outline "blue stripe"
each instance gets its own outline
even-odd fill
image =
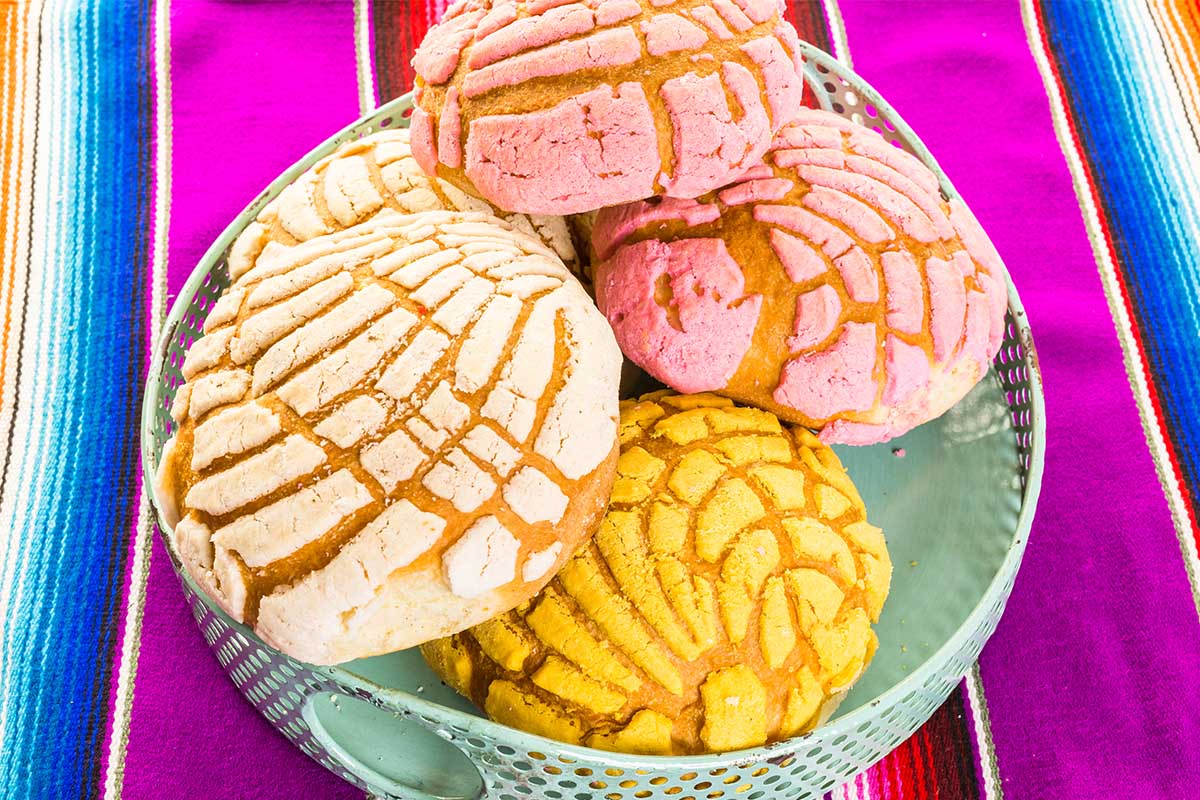
[[[11,494],[26,486],[36,501],[12,511],[13,534],[25,552],[19,568],[23,586],[2,657],[9,660],[6,693],[10,735],[0,745],[0,796],[53,799],[97,795],[101,784],[111,678],[129,533],[136,514],[136,414],[144,371],[149,185],[150,119],[149,6],[146,2],[72,6],[45,11],[41,60],[38,203],[50,202],[52,223],[44,261],[27,267],[44,275],[49,316],[25,332],[24,392],[35,386],[34,403],[24,402],[17,414],[35,431],[25,452],[13,452],[7,483]]]
[[[1178,150],[1197,146],[1191,128],[1165,130],[1160,120],[1171,111],[1183,119],[1183,109],[1164,106],[1179,99],[1178,92],[1154,89],[1161,80],[1151,76],[1147,66],[1152,60],[1167,63],[1155,31],[1137,30],[1137,21],[1121,15],[1120,4],[1086,3],[1044,3],[1041,10],[1048,39],[1112,235],[1116,259],[1126,281],[1153,382],[1160,395],[1168,428],[1181,464],[1185,486],[1195,509],[1200,485],[1200,322],[1200,240],[1194,228],[1200,218],[1196,205],[1195,184],[1187,186],[1188,170]],[[1153,37],[1155,51],[1145,52],[1145,36]]]

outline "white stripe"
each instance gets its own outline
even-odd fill
[[[355,48],[359,95],[360,115],[365,116],[374,111],[377,106],[376,92],[372,67],[372,57],[370,45],[370,0],[355,0],[354,6]]]
[[[829,25],[830,35],[833,51],[832,55],[840,61],[848,68],[853,68],[844,21],[837,0],[822,0],[824,14]]]
[[[1047,93],[1055,132],[1069,168],[1108,304],[1118,335],[1127,373],[1153,460],[1171,512],[1198,615],[1200,615],[1200,558],[1188,521],[1179,478],[1171,464],[1164,438],[1162,422],[1156,415],[1150,397],[1146,369],[1136,345],[1131,319],[1123,302],[1113,256],[1104,237],[1098,211],[1092,199],[1081,155],[1072,141],[1064,99],[1055,81],[1048,54],[1043,43],[1043,33],[1032,0],[1021,0],[1021,8],[1030,48]]]
[[[32,119],[37,100],[37,87],[35,82],[40,4],[35,2],[23,14],[20,8],[15,12],[27,22],[17,22],[18,32],[23,28],[24,35],[19,45],[23,54],[15,60],[16,68],[11,80],[22,101],[15,104],[14,117],[11,121],[14,141],[18,144],[11,154],[19,188],[3,224],[12,237],[5,237],[5,272],[12,275],[13,285],[10,299],[6,288],[0,298],[11,304],[3,395],[0,400],[0,469],[8,468],[3,450],[15,423],[16,376],[18,356],[24,340],[20,306],[25,295],[27,278],[26,266],[30,263],[30,216],[21,212],[32,208],[33,186],[33,136],[25,130],[26,121]],[[0,742],[8,741],[9,699],[13,694],[6,689],[14,682],[12,675],[18,662],[7,646],[11,633],[11,623],[16,618],[15,591],[15,567],[21,549],[17,531],[11,526],[0,527]],[[5,506],[4,498],[0,496],[0,514]]]
[[[979,665],[977,662],[966,677],[966,697],[971,709],[975,739],[979,754],[984,800],[1003,800],[1003,791],[1001,785],[995,780],[999,772],[993,745],[989,714],[986,702]]]
[[[1186,229],[1186,237],[1191,242],[1200,241],[1200,209],[1195,198],[1200,197],[1200,150],[1194,137],[1182,135],[1189,125],[1183,103],[1162,102],[1162,93],[1176,85],[1169,66],[1163,59],[1163,44],[1147,7],[1139,1],[1125,4],[1126,13],[1112,15],[1109,19],[1115,29],[1121,20],[1127,24],[1115,30],[1114,40],[1125,42],[1136,37],[1136,52],[1155,54],[1151,57],[1118,62],[1110,50],[1101,49],[1113,74],[1127,73],[1137,77],[1134,96],[1125,95],[1126,108],[1136,113],[1146,129],[1157,131],[1156,144],[1162,145],[1162,163],[1166,168],[1159,174],[1167,195],[1173,202],[1168,206],[1162,204],[1162,193],[1148,194],[1159,202],[1154,206],[1161,219],[1172,219],[1178,227]],[[1193,327],[1200,327],[1200,274],[1189,268],[1175,274],[1184,286],[1178,297],[1184,301]]]
[[[121,796],[140,646],[144,608],[152,548],[153,525],[146,481],[154,478],[143,475],[134,537],[129,590],[124,611],[124,636],[121,646],[111,737],[109,741],[103,797],[115,800]],[[171,194],[172,117],[171,111],[170,0],[156,0],[154,11],[154,103],[156,132],[155,145],[155,199],[153,211],[153,237],[151,251],[151,282],[149,346],[152,358],[165,314]]]
[[[66,121],[68,79],[78,84],[79,78],[63,68],[75,52],[59,8],[46,9],[32,35],[47,42],[39,81],[36,73],[29,75],[38,88],[27,96],[27,113],[40,109],[36,139],[36,185],[30,187],[32,216],[26,327],[21,338],[22,382],[15,399],[20,407],[11,424],[12,456],[8,468],[8,490],[0,500],[0,527],[12,537],[2,593],[8,613],[29,618],[54,602],[50,595],[60,588],[52,581],[44,581],[49,556],[61,560],[65,546],[57,532],[36,530],[33,521],[47,518],[46,503],[57,504],[60,498],[40,487],[41,465],[51,462],[46,444],[65,435],[43,421],[38,410],[58,408],[60,355],[50,344],[67,340],[61,333],[63,310],[55,307],[56,299],[72,297],[58,282],[68,255],[61,248],[67,226],[62,218],[77,200],[67,186],[63,166],[78,164],[67,150],[72,143]],[[42,668],[25,652],[15,652],[15,643],[25,632],[8,627],[0,649],[11,668],[0,691],[2,725],[23,731],[26,719],[44,699],[40,696],[16,696],[11,683],[20,684],[29,671]]]

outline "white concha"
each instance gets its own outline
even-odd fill
[[[512,608],[532,596],[594,529],[607,503],[615,469],[618,384],[622,358],[607,323],[559,257],[543,241],[486,212],[425,211],[407,215],[385,207],[360,224],[289,244],[245,242],[265,235],[265,225],[252,226],[232,249],[243,261],[234,285],[214,307],[205,336],[191,348],[173,410],[180,429],[165,449],[158,482],[160,501],[175,524],[174,544],[189,574],[227,611],[286,653],[312,663],[334,663],[400,649],[458,631]],[[362,168],[351,164],[324,172],[325,182],[299,182],[284,206],[305,232],[319,227],[300,202],[318,192],[345,200],[337,220],[375,203]],[[333,174],[343,181],[339,195],[330,195]]]
[[[270,243],[296,244],[359,224],[383,210],[392,209],[408,214],[437,210],[490,213],[504,218],[512,227],[537,237],[559,256],[571,272],[582,275],[568,220],[558,216],[509,214],[439,178],[426,175],[411,154],[408,128],[387,129],[345,144],[301,175],[264,209],[230,250],[229,267],[234,280],[247,271]]]

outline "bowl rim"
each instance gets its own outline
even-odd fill
[[[393,688],[381,686],[341,666],[304,665],[349,691],[365,696],[383,707],[450,725],[522,750],[621,769],[654,771],[732,767],[790,755],[814,741],[854,735],[857,729],[875,718],[875,708],[896,705],[905,695],[921,689],[985,624],[995,605],[1007,603],[1008,585],[1018,572],[1035,514],[1043,479],[1047,432],[1042,377],[1027,314],[1010,276],[1006,275],[1008,307],[1024,352],[1022,362],[1028,369],[1031,438],[1028,453],[1029,458],[1016,525],[1004,557],[976,606],[952,635],[940,647],[894,685],[854,709],[796,737],[748,749],[701,755],[659,756],[620,753],[565,743],[530,733]],[[171,338],[198,291],[236,238],[267,203],[303,173],[346,142],[362,137],[362,131],[390,118],[400,118],[414,105],[411,91],[383,105],[335,133],[269,183],[219,235],[192,270],[163,321],[144,385],[140,437],[143,474],[154,522],[177,575],[224,622],[261,647],[280,653],[213,603],[180,565],[156,491],[154,428],[160,402],[159,391]],[[933,170],[948,198],[960,197],[937,161],[895,109],[854,71],[815,46],[801,42],[805,80],[820,86],[825,75],[833,74],[894,125],[896,133],[904,137],[916,156]],[[818,92],[818,101],[829,111],[828,97]]]

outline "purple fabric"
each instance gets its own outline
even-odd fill
[[[1028,550],[1007,611],[980,662],[1004,793],[1010,798],[1194,798],[1200,785],[1200,630],[1175,533],[1144,438],[1100,280],[1067,169],[1052,128],[1045,91],[1029,51],[1017,3],[926,3],[842,2],[854,68],[875,86],[918,132],[987,229],[1010,268],[1035,332],[1046,390],[1049,436],[1044,487]]]
[[[188,2],[175,5],[171,19],[173,141],[169,279],[172,300],[210,243],[266,184],[317,144],[358,116],[353,34],[354,16],[351,4],[237,4]],[[128,800],[183,798],[246,800],[253,798],[357,798],[363,795],[300,753],[241,697],[197,632],[164,549],[156,537],[153,550],[123,792]]]

